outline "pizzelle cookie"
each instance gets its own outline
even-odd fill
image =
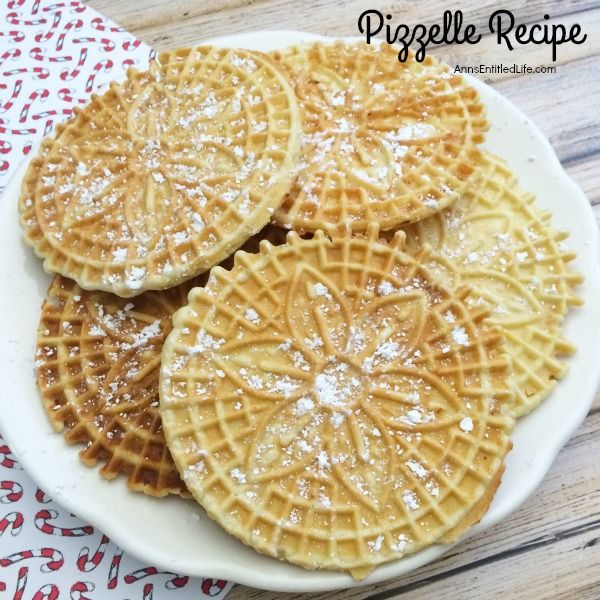
[[[67,278],[56,276],[53,280],[42,308],[36,357],[37,378],[43,401],[55,429],[62,432],[66,442],[86,444],[79,454],[82,462],[88,466],[103,465],[99,473],[111,480],[121,473],[126,475],[128,488],[155,496],[163,496],[170,493],[189,495],[173,463],[164,438],[158,406],[158,376],[163,341],[171,329],[171,315],[185,303],[189,288],[186,283],[168,291],[148,292],[128,301],[108,293],[86,291]]]
[[[492,155],[485,155],[484,162],[477,173],[477,183],[458,201],[445,211],[405,228],[408,246],[416,249],[428,243],[438,255],[429,257],[428,265],[450,288],[468,284],[474,291],[468,301],[487,306],[491,312],[489,322],[501,328],[506,338],[506,348],[512,357],[516,412],[520,416],[530,412],[547,396],[568,369],[564,358],[576,349],[563,338],[561,324],[569,307],[582,304],[574,289],[583,279],[568,266],[575,256],[563,244],[568,234],[553,229],[550,213],[537,209],[533,195],[522,192],[516,179],[503,160]]]
[[[113,83],[104,94],[95,97],[65,125],[58,125],[55,137],[43,141],[38,157],[32,160],[24,180],[20,202],[21,220],[27,241],[43,259],[46,270],[68,276],[84,288],[109,291],[128,298],[147,290],[169,288],[206,270],[224,259],[267,223],[291,184],[291,170],[297,162],[300,139],[300,117],[295,96],[285,76],[269,59],[251,51],[200,47],[163,52],[145,73],[130,70],[124,83]]]
[[[275,247],[264,241],[257,256],[238,252],[232,270],[213,269],[206,287],[191,292],[188,305],[174,315],[174,328],[164,345],[160,386],[160,408],[167,440],[174,459],[194,498],[229,532],[260,552],[307,567],[347,571],[360,579],[377,565],[407,555],[437,541],[491,501],[509,444],[513,419],[503,406],[512,398],[505,384],[508,371],[499,333],[483,324],[486,312],[466,306],[467,289],[451,293],[439,286],[418,259],[402,252],[403,234],[399,233],[391,244],[379,242],[376,226],[364,237],[326,237],[321,231],[307,241],[290,232],[285,245]]]
[[[462,77],[452,74],[448,67],[429,56],[421,63],[416,62],[412,54],[404,64],[398,61],[396,52],[385,43],[379,46],[339,41],[333,44],[317,43],[272,53],[273,57],[286,69],[296,91],[303,119],[302,150],[297,180],[275,217],[279,224],[298,230],[310,231],[344,225],[355,231],[364,231],[369,223],[375,221],[383,230],[421,219],[449,205],[465,191],[469,177],[481,158],[476,147],[488,126],[478,94]]]

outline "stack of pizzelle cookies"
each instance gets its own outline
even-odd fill
[[[42,309],[36,360],[38,385],[51,421],[69,443],[84,443],[80,459],[109,479],[125,473],[130,489],[156,496],[192,496],[229,532],[261,552],[311,569],[343,570],[360,579],[377,566],[434,544],[455,541],[485,513],[501,480],[515,419],[535,409],[564,374],[572,347],[562,336],[562,323],[569,308],[580,303],[575,291],[582,278],[568,267],[573,257],[550,218],[520,186],[502,159],[479,148],[489,124],[475,89],[433,58],[400,63],[389,47],[337,42],[296,47],[267,55],[246,50],[197,47],[162,53],[147,72],[129,71],[126,81],[112,85],[44,141],[24,180],[19,209],[26,239],[54,277]]]

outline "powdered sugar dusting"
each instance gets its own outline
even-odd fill
[[[465,417],[460,421],[459,425],[462,431],[468,433],[472,432],[474,427],[472,419],[469,417]]]

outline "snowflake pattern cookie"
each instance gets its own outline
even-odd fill
[[[195,276],[224,260],[267,223],[291,184],[291,171],[297,160],[300,138],[300,123],[296,100],[288,81],[270,61],[250,51],[197,47],[162,53],[146,72],[130,70],[124,83],[112,83],[108,91],[96,97],[71,120],[57,128],[56,136],[43,141],[38,157],[32,160],[24,180],[20,204],[21,220],[26,240],[44,260],[46,270],[74,279],[84,289],[108,291],[124,297],[173,286]]]
[[[505,385],[508,369],[498,331],[483,325],[486,312],[467,306],[468,289],[448,293],[422,265],[423,257],[404,254],[402,232],[389,244],[379,241],[376,226],[364,237],[327,238],[321,231],[307,241],[290,232],[287,244],[276,247],[263,241],[259,255],[237,253],[233,270],[214,269],[205,288],[191,291],[189,305],[177,312],[163,351],[160,389],[162,422],[172,455],[192,494],[225,529],[259,551],[306,567],[345,570],[360,579],[377,565],[423,548],[459,526],[486,494],[502,468],[513,420],[506,409],[512,397]]]
[[[511,378],[515,394],[515,409],[519,417],[529,413],[548,395],[568,369],[566,358],[576,350],[565,340],[562,331],[562,323],[569,308],[582,304],[575,290],[583,278],[568,266],[575,257],[565,245],[566,233],[553,229],[551,213],[538,210],[533,196],[524,192],[503,160],[491,155],[485,155],[482,165],[476,173],[477,184],[447,210],[407,227],[408,245],[416,249],[427,244],[433,247],[437,255],[430,258],[429,266],[449,286],[469,285],[475,290],[468,301],[488,307],[491,313],[488,321],[502,328],[506,341],[506,348],[511,356],[514,372]]]
[[[411,55],[406,62],[400,63],[395,50],[386,45],[351,44],[340,41],[333,44],[317,43],[273,53],[274,58],[287,70],[297,95],[303,119],[302,150],[295,183],[275,217],[279,224],[293,229],[311,231],[344,225],[355,231],[364,231],[369,222],[376,221],[383,230],[421,219],[442,209],[458,199],[470,183],[470,175],[481,159],[476,145],[481,142],[488,124],[477,92],[458,75],[453,75],[448,67],[428,56],[421,64]]]

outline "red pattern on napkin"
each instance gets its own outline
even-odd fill
[[[79,2],[44,0],[1,0],[0,5],[0,193],[6,185],[11,175],[38,140],[51,131],[55,124],[67,118],[71,113],[74,105],[87,103],[91,93],[97,91],[109,82],[122,76],[129,66],[144,68],[154,53],[151,49],[126,31]]]
[[[146,566],[126,554],[110,541],[108,537],[80,520],[58,505],[34,484],[12,455],[10,449],[0,436],[0,592],[8,592],[7,598],[41,600],[71,599],[76,600],[132,599],[155,600],[183,600],[207,598],[224,598],[232,585],[222,580],[192,578]]]

